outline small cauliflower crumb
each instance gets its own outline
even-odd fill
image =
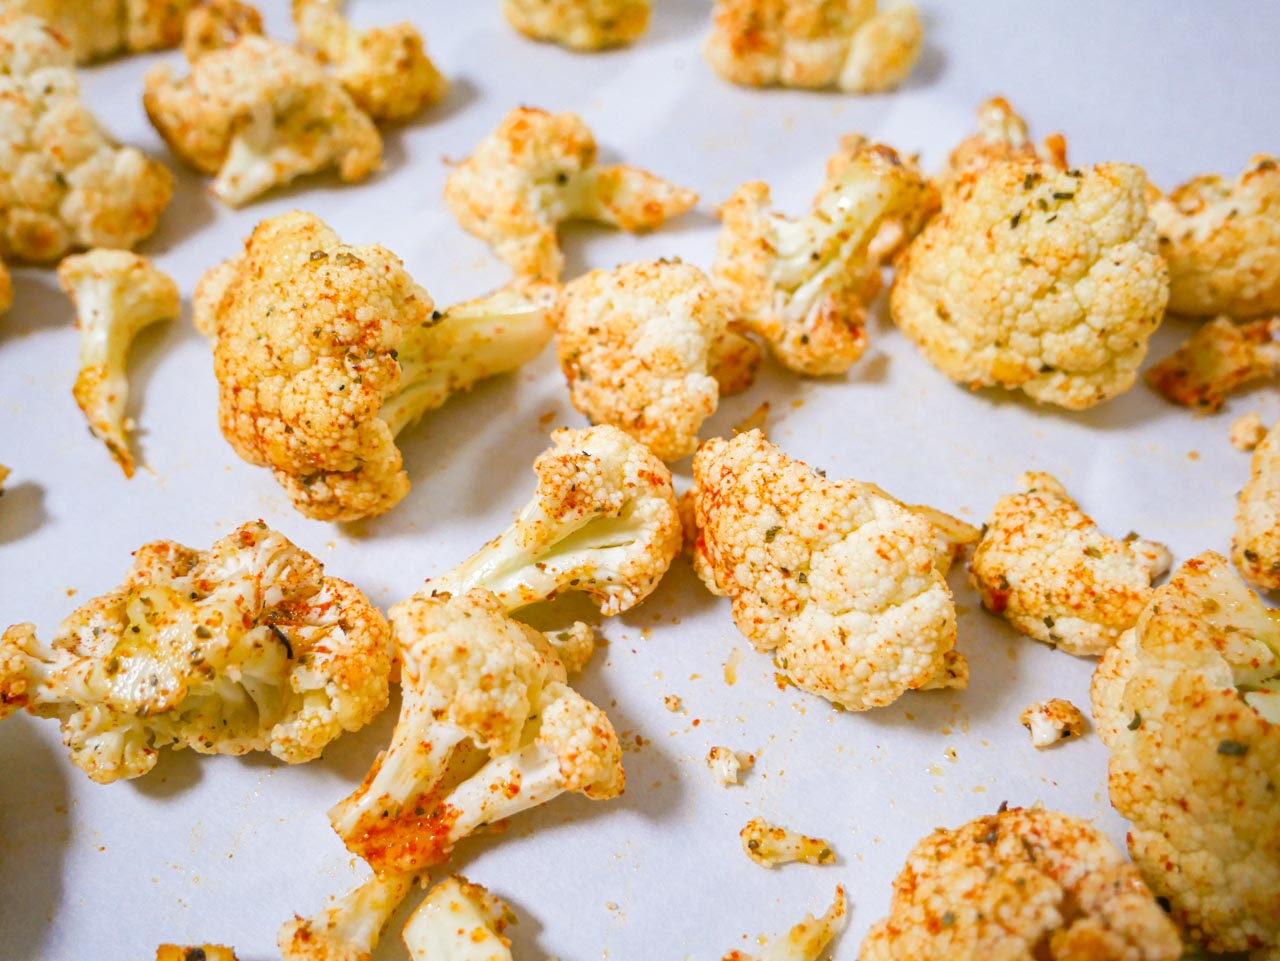
[[[742,775],[754,765],[755,759],[754,755],[734,751],[727,747],[717,745],[711,748],[706,757],[706,764],[723,786],[740,785]]]
[[[727,685],[732,686],[736,684],[738,677],[738,668],[744,656],[742,650],[736,647],[731,650],[729,655],[723,666],[723,674],[724,680]]]
[[[830,842],[820,838],[809,837],[769,823],[761,818],[754,818],[739,832],[744,853],[756,863],[769,868],[792,862],[801,862],[817,865],[835,864],[836,858]]]
[[[646,31],[650,17],[651,0],[502,0],[502,10],[509,24],[524,35],[536,40],[554,42],[576,51],[592,51],[628,45],[632,43]]]
[[[1236,526],[1232,547],[1232,559],[1244,578],[1255,587],[1272,590],[1280,589],[1280,423],[1276,424],[1255,446],[1250,467],[1250,478],[1238,495],[1235,521]]]
[[[1253,451],[1266,435],[1267,431],[1259,413],[1255,411],[1244,415],[1234,421],[1230,428],[1229,439],[1232,446],[1238,450],[1245,452]]]
[[[771,939],[761,936],[758,940],[760,951],[751,953],[735,949],[724,955],[721,961],[819,961],[830,942],[843,931],[847,921],[848,909],[844,887],[837,886],[833,902],[821,919],[808,914],[802,921],[791,928],[786,935]]]
[[[682,699],[676,695],[666,695],[663,700],[664,706],[669,712],[678,713],[683,709]]]
[[[1145,375],[1146,382],[1168,400],[1204,413],[1215,413],[1221,409],[1228,393],[1254,381],[1273,377],[1280,372],[1280,316],[1238,324],[1225,315],[1203,324],[1171,355],[1150,368]]]
[[[1068,700],[1055,698],[1030,704],[1021,714],[1020,721],[1030,733],[1033,746],[1040,750],[1065,740],[1083,736],[1086,726],[1084,716],[1077,707]]]
[[[198,946],[166,944],[158,947],[156,953],[155,961],[238,961],[236,954],[232,948],[220,945],[207,944]]]

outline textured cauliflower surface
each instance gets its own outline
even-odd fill
[[[1170,311],[1199,316],[1226,314],[1240,318],[1280,312],[1280,157],[1257,154],[1239,176],[1233,179],[1215,175],[1200,176],[1152,203],[1150,211],[1159,231],[1160,251],[1170,266]]]
[[[973,388],[997,386],[1021,390],[1037,401],[1075,409],[1087,408],[1127,390],[1134,382],[1150,336],[1162,319],[1167,296],[1167,269],[1157,250],[1154,227],[1144,207],[1145,176],[1139,168],[1116,163],[1062,172],[1045,163],[997,163],[968,177],[900,258],[891,294],[892,319],[935,366],[952,379]]]
[[[244,36],[264,34],[262,16],[255,7],[240,0],[202,0],[186,17],[183,26],[182,50],[188,62],[193,63],[206,54],[233,46]]]
[[[694,458],[695,569],[711,591],[731,597],[734,618],[741,632],[761,651],[772,652],[776,663],[796,685],[854,711],[887,705],[908,690],[922,687],[942,671],[956,634],[954,601],[940,570],[939,534],[930,522],[870,485],[851,480],[828,480],[803,463],[792,460],[755,430],[730,440],[706,441]]]
[[[1210,951],[1275,951],[1280,945],[1280,807],[1275,802],[1276,785],[1280,783],[1280,623],[1233,574],[1224,558],[1210,551],[1189,561],[1153,596],[1134,629],[1106,654],[1095,672],[1091,693],[1095,725],[1111,751],[1109,786],[1112,805],[1131,822],[1129,851],[1154,892],[1168,900],[1171,915],[1191,942]]]
[[[1255,381],[1274,377],[1280,370],[1280,316],[1237,324],[1227,317],[1219,317],[1202,325],[1171,355],[1150,368],[1145,375],[1146,382],[1171,402],[1207,413],[1215,413],[1220,410],[1230,392]]]
[[[739,835],[744,853],[753,861],[762,866],[771,868],[785,863],[800,862],[817,865],[824,864],[834,864],[836,859],[830,843],[824,839],[805,836],[789,829],[771,824],[759,817],[750,820],[741,830]]]
[[[141,547],[123,586],[82,606],[63,622],[51,645],[40,644],[30,623],[11,627],[0,641],[0,717],[20,707],[35,715],[59,719],[72,761],[99,783],[139,776],[153,768],[160,747],[191,748],[202,753],[238,754],[265,749],[290,764],[312,760],[344,730],[358,730],[386,706],[391,653],[388,625],[380,613],[350,584],[324,575],[321,563],[261,523],[247,523],[203,553],[165,540]]]
[[[954,831],[940,827],[914,847],[895,881],[889,916],[873,925],[862,945],[859,961],[951,961],[955,959],[999,958],[1003,961],[1175,961],[1182,955],[1178,934],[1135,869],[1103,834],[1084,820],[1049,810],[1015,808],[972,820]]]
[[[1276,424],[1257,444],[1252,457],[1249,479],[1237,498],[1236,527],[1232,548],[1232,558],[1237,568],[1248,582],[1259,588],[1274,590],[1280,589],[1280,424]]]
[[[819,961],[825,948],[842,932],[847,923],[848,907],[844,887],[837,886],[833,902],[823,916],[818,919],[809,913],[786,934],[773,939],[757,938],[761,946],[758,952],[730,951],[720,961]]]
[[[1066,170],[1066,142],[1059,133],[1047,137],[1039,149],[1031,140],[1026,122],[1003,97],[994,97],[981,104],[977,111],[977,132],[963,141],[951,152],[947,168],[939,175],[939,189],[944,197],[950,197],[966,174],[974,174],[995,164],[1008,161],[1041,162],[1055,169]]]
[[[508,905],[482,886],[455,875],[437,884],[403,927],[402,938],[413,961],[512,961],[510,942],[502,933],[517,920]]]
[[[77,63],[99,60],[125,53],[147,51],[175,47],[181,39],[184,19],[198,0],[6,0],[5,9],[11,12],[41,18],[69,41]]]
[[[1081,737],[1086,731],[1086,722],[1083,715],[1075,705],[1065,699],[1053,698],[1031,704],[1020,714],[1020,722],[1030,733],[1033,746],[1038,749],[1045,749],[1066,740]]]
[[[970,581],[988,610],[1005,618],[1018,632],[1076,655],[1100,655],[1133,626],[1151,595],[1151,580],[1169,569],[1170,557],[1164,546],[1131,537],[1119,542],[1102,532],[1050,474],[1028,473],[1019,478],[1020,493],[1002,497],[996,504],[970,561]]]
[[[652,0],[503,0],[502,8],[507,21],[521,33],[533,39],[554,42],[574,50],[589,51],[629,45],[641,36],[648,27]]]
[[[570,113],[555,114],[521,106],[509,112],[498,127],[478,145],[474,153],[455,168],[446,180],[445,201],[463,228],[490,244],[497,255],[520,276],[550,281],[557,281],[565,264],[556,233],[559,222],[574,219],[596,220],[632,232],[650,230],[693,207],[698,195],[632,166],[597,166],[595,138],[580,117]]]

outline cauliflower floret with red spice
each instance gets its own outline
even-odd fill
[[[721,961],[817,961],[824,956],[823,951],[844,929],[847,923],[848,907],[844,887],[837,886],[833,902],[823,916],[816,918],[811,914],[807,914],[802,921],[792,927],[787,934],[772,939],[758,938],[759,950],[750,952],[735,949],[724,955]]]
[[[392,872],[382,876],[375,874],[335,901],[333,905],[309,917],[296,916],[280,928],[277,937],[277,945],[283,961],[369,961],[387,922],[414,885],[415,877],[411,872]]]
[[[149,51],[174,47],[181,40],[184,18],[198,0],[6,0],[5,8],[12,13],[29,15],[42,19],[68,40],[77,62],[82,63],[104,59],[126,53]]]
[[[1051,810],[1012,808],[973,820],[954,830],[939,827],[915,846],[895,881],[889,915],[872,926],[860,950],[859,961],[952,961],[956,959],[997,958],[1008,961],[1179,961],[1182,949],[1178,933],[1134,868],[1105,836],[1087,821]]]
[[[233,46],[244,36],[255,35],[261,36],[264,32],[261,14],[255,7],[240,0],[205,0],[191,10],[184,20],[182,45],[183,53],[189,63],[194,63],[206,54]]]
[[[620,165],[597,165],[595,138],[580,117],[571,113],[554,114],[521,106],[508,113],[496,130],[481,142],[471,156],[456,166],[445,183],[445,201],[464,229],[487,242],[518,276],[556,282],[565,262],[557,237],[558,224],[571,219],[593,220],[633,232],[650,230],[693,207],[698,195],[637,168]]]
[[[995,164],[1008,161],[1041,162],[1054,169],[1063,170],[1067,169],[1066,142],[1061,134],[1049,135],[1039,149],[1032,141],[1025,121],[1003,97],[994,97],[981,104],[977,110],[978,124],[977,132],[964,140],[951,152],[947,167],[938,177],[938,186],[943,198],[949,198],[966,174],[974,174]]]
[[[1280,590],[1280,424],[1276,424],[1254,448],[1249,479],[1237,498],[1236,527],[1232,548],[1232,558],[1237,568],[1248,582],[1261,589]]]
[[[651,10],[651,0],[503,0],[502,8],[507,21],[521,33],[533,39],[554,42],[577,51],[591,51],[628,45],[640,37],[648,27]]]
[[[204,553],[166,540],[140,547],[123,586],[82,606],[63,622],[51,645],[39,642],[32,624],[11,626],[0,640],[0,717],[22,707],[34,715],[59,719],[72,762],[101,784],[148,773],[163,747],[191,748],[201,753],[236,754],[266,750],[290,764],[313,760],[339,733],[361,729],[386,706],[392,647],[386,621],[358,590],[344,581],[324,576],[320,562],[259,522],[246,524]]]
[[[1206,413],[1215,413],[1221,409],[1229,393],[1254,381],[1271,378],[1280,372],[1280,315],[1239,324],[1227,317],[1219,317],[1202,325],[1171,355],[1150,368],[1145,375],[1146,382],[1171,402]]]
[[[1001,162],[964,177],[944,206],[899,258],[890,300],[893,319],[933,365],[953,380],[974,389],[995,386],[1021,390],[1035,400],[1072,409],[1088,408],[1127,390],[1135,381],[1150,336],[1162,320],[1168,293],[1168,270],[1157,249],[1155,230],[1145,206],[1146,177],[1139,167],[1113,163],[1064,172],[1044,163]]]
[[[1206,317],[1222,314],[1243,318],[1280,312],[1280,157],[1257,154],[1239,176],[1233,179],[1214,174],[1198,177],[1151,203],[1151,214],[1159,231],[1160,251],[1170,266],[1170,312]]]
[[[994,507],[970,562],[970,583],[977,590],[986,609],[1005,618],[1015,629],[1031,638],[1076,655],[1100,655],[1117,641],[1123,632],[1132,627],[1152,594],[1151,581],[1168,570],[1171,559],[1165,546],[1131,537],[1119,542],[1102,532],[1051,474],[1029,472],[1019,478],[1020,493],[1004,496]]]
[[[512,961],[510,942],[503,934],[517,919],[507,904],[482,886],[455,875],[437,884],[403,927],[402,939],[413,961]]]
[[[1130,821],[1129,850],[1151,888],[1169,903],[1170,913],[1191,943],[1213,952],[1253,951],[1261,958],[1280,947],[1280,809],[1275,802],[1275,786],[1280,783],[1280,622],[1231,571],[1224,557],[1209,551],[1187,562],[1164,587],[1157,590],[1136,625],[1102,660],[1095,672],[1091,692],[1095,726],[1111,751],[1109,785],[1112,806]]]

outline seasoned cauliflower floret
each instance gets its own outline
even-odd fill
[[[1250,478],[1238,496],[1235,535],[1233,539],[1232,558],[1237,568],[1248,582],[1259,588],[1274,590],[1280,589],[1280,424],[1276,424],[1255,447],[1251,462]]]
[[[1215,174],[1198,177],[1151,204],[1151,214],[1159,231],[1160,250],[1170,267],[1169,311],[1198,316],[1225,314],[1240,318],[1280,312],[1280,157],[1257,154],[1234,181]]]
[[[718,745],[711,747],[705,759],[708,767],[720,783],[726,787],[740,784],[742,774],[753,766],[755,761],[754,755],[734,751],[727,747]]]
[[[247,35],[228,47],[198,57],[186,78],[177,80],[170,64],[156,65],[145,76],[144,105],[154,126],[176,155],[199,171],[216,177],[210,190],[229,206],[239,206],[300,176],[334,168],[344,182],[365,180],[381,165],[382,141],[371,119],[359,109],[342,87],[313,59],[292,48],[259,36]]]
[[[1219,317],[1201,326],[1171,355],[1150,368],[1145,375],[1146,382],[1171,402],[1207,413],[1215,413],[1220,410],[1230,392],[1253,381],[1271,378],[1280,372],[1280,316],[1237,324],[1227,317]]]
[[[1066,142],[1060,133],[1046,138],[1039,150],[1031,140],[1026,123],[1003,97],[995,97],[984,102],[977,110],[978,131],[963,141],[951,152],[947,168],[939,176],[939,191],[948,200],[967,174],[973,174],[1005,161],[1041,162],[1057,170],[1067,169]]]
[[[175,47],[181,38],[184,18],[198,0],[6,0],[4,7],[9,12],[37,17],[49,24],[69,42],[77,62],[83,63],[107,58],[124,53],[148,51]]]
[[[415,878],[411,873],[389,873],[384,876],[374,875],[334,902],[332,906],[311,917],[296,916],[279,929],[277,942],[283,961],[369,961],[387,922],[413,886]]]
[[[772,652],[776,664],[799,687],[853,711],[890,704],[908,690],[921,688],[942,672],[955,640],[955,606],[943,573],[951,557],[951,546],[931,522],[871,485],[852,480],[829,480],[770,444],[758,430],[731,439],[705,442],[694,457],[695,570],[712,592],[732,597],[733,616],[740,630],[759,651]]]
[[[1043,163],[997,163],[967,177],[900,258],[891,293],[892,318],[933,364],[953,380],[973,388],[995,386],[1021,390],[1037,401],[1080,410],[1127,391],[1134,381],[1150,336],[1162,319],[1168,290],[1167,269],[1156,248],[1155,231],[1144,204],[1145,177],[1140,168],[1116,163],[1063,172]]]
[[[168,944],[158,946],[155,961],[238,961],[234,950],[227,946],[207,944],[196,946],[184,946]]]
[[[631,44],[645,32],[649,24],[651,0],[503,0],[502,9],[507,20],[516,30],[533,39],[554,42],[578,51],[592,51]]]
[[[12,626],[0,640],[0,718],[22,706],[35,715],[59,719],[72,762],[101,783],[143,775],[155,765],[159,747],[191,748],[201,753],[238,754],[265,749],[290,764],[312,760],[344,730],[356,731],[386,707],[391,650],[387,622],[356,588],[324,574],[320,562],[259,522],[246,524],[203,553],[165,540],[141,547],[123,586],[82,606],[64,621],[50,646],[38,641],[32,624]]]
[[[1012,808],[973,820],[955,830],[939,828],[915,846],[895,881],[889,916],[873,925],[862,945],[859,961],[952,961],[956,959],[998,958],[1007,961],[1178,961],[1182,953],[1178,934],[1135,869],[1103,834],[1086,821],[1050,810]]]
[[[188,62],[193,63],[207,54],[233,46],[244,36],[255,35],[261,36],[264,32],[261,14],[255,7],[240,0],[203,0],[186,17],[183,26],[182,50]]]
[[[445,201],[463,228],[490,244],[497,255],[520,276],[552,281],[559,279],[565,261],[557,240],[557,226],[563,221],[575,219],[595,220],[632,232],[650,230],[693,207],[698,196],[635,167],[596,165],[596,143],[587,125],[575,113],[552,114],[542,110],[522,107],[513,109],[473,153],[450,173],[445,186]]]
[[[404,926],[402,938],[413,961],[512,961],[509,941],[502,933],[518,920],[507,904],[482,886],[455,875],[436,885]]]
[[[1077,707],[1068,700],[1054,698],[1030,704],[1020,715],[1020,722],[1030,733],[1033,746],[1038,749],[1044,749],[1068,739],[1079,738],[1085,733],[1086,723],[1083,715]]]
[[[71,250],[91,247],[128,248],[152,233],[173,192],[170,171],[132,147],[120,147],[106,133],[82,101],[71,50],[60,35],[35,18],[0,12],[0,102],[5,108],[0,131],[0,257],[37,262],[55,261]]]
[[[1232,424],[1229,433],[1229,441],[1234,448],[1243,452],[1248,452],[1253,450],[1260,444],[1267,434],[1267,429],[1264,424],[1259,413],[1255,411],[1237,418]]]
[[[706,58],[715,71],[727,80],[741,85],[817,88],[835,86],[847,92],[868,93],[888,91],[901,84],[914,65],[922,48],[923,28],[915,5],[904,2],[878,12],[876,0],[716,0],[712,33],[705,47]]]
[[[978,591],[987,610],[1003,617],[1022,634],[1075,655],[1099,655],[1115,643],[1123,632],[1132,627],[1151,595],[1151,581],[1168,570],[1171,559],[1165,546],[1131,537],[1119,542],[1102,532],[1050,474],[1029,472],[1019,478],[1020,493],[1002,497],[994,508],[970,563],[970,583]]]
[[[807,914],[802,921],[792,927],[787,934],[774,939],[757,938],[761,950],[753,954],[736,949],[724,955],[721,961],[819,961],[829,943],[845,929],[848,909],[844,888],[837,885],[834,901],[822,917],[816,918],[811,914]]]
[[[785,828],[773,825],[758,817],[749,821],[739,833],[744,853],[755,863],[771,868],[779,865],[798,861],[814,865],[835,863],[835,856],[829,842],[821,838],[808,837]]]

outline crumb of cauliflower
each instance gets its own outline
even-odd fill
[[[755,760],[755,755],[744,752],[736,752],[727,747],[716,745],[709,750],[705,760],[708,767],[720,783],[726,787],[740,784],[742,775],[753,767]]]
[[[933,365],[955,381],[973,388],[996,386],[1021,390],[1037,401],[1075,409],[1089,408],[1126,390],[1134,383],[1150,337],[1164,315],[1169,273],[1156,247],[1155,230],[1144,205],[1145,176],[1139,167],[1113,163],[1063,172],[1043,163],[1004,162],[965,177],[955,193],[899,258],[890,300],[893,319]]]
[[[554,114],[521,106],[509,112],[497,128],[477,146],[473,154],[455,167],[446,180],[445,201],[463,228],[490,244],[496,254],[520,276],[550,281],[558,280],[565,262],[556,236],[560,222],[576,219],[596,220],[632,232],[651,230],[694,207],[698,196],[635,167],[596,165],[596,144],[592,133],[580,117],[571,113]]]
[[[629,45],[639,38],[648,28],[651,10],[651,0],[503,0],[502,9],[509,24],[524,35],[536,40],[553,42],[578,51],[592,51]]]
[[[951,198],[966,175],[974,174],[996,164],[1009,161],[1040,162],[1053,169],[1063,171],[1067,170],[1066,141],[1060,133],[1047,136],[1039,150],[1031,140],[1025,121],[1003,97],[994,97],[981,104],[977,110],[978,124],[977,132],[960,143],[950,154],[948,164],[938,177],[937,186],[943,198]]]
[[[1243,452],[1253,451],[1268,433],[1259,413],[1255,411],[1244,415],[1238,418],[1232,423],[1229,434],[1229,441],[1234,448]]]
[[[772,940],[762,936],[757,939],[760,948],[758,952],[750,953],[735,949],[724,955],[721,961],[819,961],[830,942],[843,931],[847,922],[848,908],[844,886],[837,886],[833,902],[823,916],[818,919],[809,913],[785,935]]]
[[[1219,317],[1202,325],[1171,355],[1150,368],[1145,375],[1146,383],[1168,400],[1204,413],[1216,413],[1221,409],[1229,393],[1253,381],[1274,377],[1280,370],[1280,316],[1237,324],[1228,317]]]
[[[264,35],[261,13],[253,6],[240,0],[204,0],[188,12],[183,25],[182,47],[185,58],[191,63],[212,52],[233,46],[242,37],[252,35]]]
[[[195,946],[191,945],[182,946],[171,944],[157,946],[155,961],[239,961],[233,949],[227,946],[208,944]]]
[[[818,865],[835,864],[836,860],[831,844],[822,838],[808,837],[785,828],[773,825],[758,816],[749,821],[740,831],[740,839],[744,853],[753,861],[762,866],[771,868],[783,864],[797,862]]]
[[[507,928],[518,920],[508,905],[482,886],[456,874],[437,884],[403,927],[402,939],[413,961],[512,961],[510,941],[503,935]]]
[[[122,54],[171,48],[178,45],[182,35],[183,19],[198,0],[6,0],[5,7],[8,12],[38,17],[67,39],[78,63],[101,60]]]
[[[1277,424],[1256,443],[1251,461],[1250,478],[1238,496],[1235,522],[1236,527],[1232,548],[1232,558],[1237,568],[1248,582],[1259,588],[1273,590],[1280,589],[1280,424]]]
[[[1082,737],[1086,729],[1086,722],[1080,710],[1068,700],[1053,698],[1031,704],[1020,714],[1020,722],[1030,733],[1033,746],[1038,749],[1049,748],[1062,741]]]
[[[1053,958],[1062,961],[1178,961],[1182,953],[1179,935],[1135,869],[1105,836],[1087,821],[1040,808],[1002,808],[999,813],[974,819],[954,831],[941,827],[915,845],[895,881],[889,915],[872,926],[860,950],[859,961],[942,961],[991,957],[1014,959]]]

